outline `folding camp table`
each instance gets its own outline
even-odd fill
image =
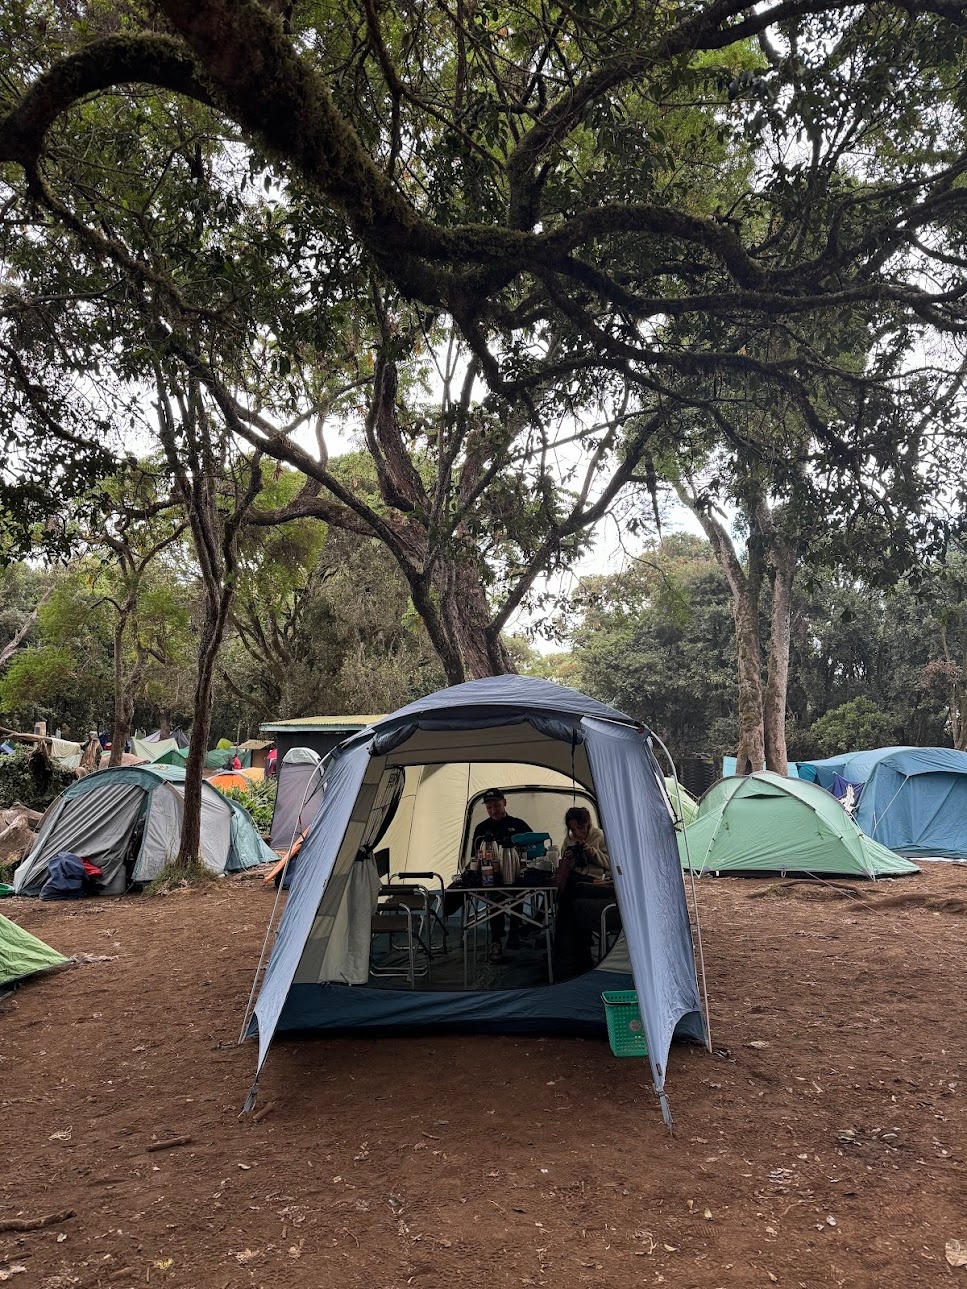
[[[543,932],[545,940],[549,983],[553,983],[552,935],[557,889],[554,885],[544,886],[501,886],[450,888],[451,893],[458,888],[463,897],[461,930],[463,947],[464,989],[469,987],[469,961],[472,954],[474,975],[476,977],[477,934],[480,928],[488,926],[499,914],[515,919],[523,925],[534,927]]]

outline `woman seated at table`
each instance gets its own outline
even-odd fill
[[[573,806],[566,811],[565,818],[566,835],[561,848],[561,868],[565,868],[565,881],[571,884],[599,881],[611,878],[611,864],[603,831],[592,824],[590,812],[585,807]]]
[[[555,937],[556,975],[563,976],[578,974],[593,967],[591,948],[594,933],[599,929],[601,910],[615,901],[610,859],[602,830],[592,824],[590,813],[586,808],[573,806],[565,814],[566,835],[561,850],[561,861],[555,878],[558,889],[558,908]]]

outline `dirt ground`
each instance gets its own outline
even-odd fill
[[[946,1243],[967,1238],[967,1026],[964,1009],[967,950],[967,867],[931,864],[921,877],[871,885],[724,879],[700,882],[715,1052],[675,1046],[667,1078],[676,1132],[665,1131],[643,1061],[613,1059],[605,1042],[558,1038],[349,1038],[277,1043],[261,1083],[259,1122],[237,1119],[254,1070],[255,1047],[235,1044],[272,899],[251,879],[199,893],[55,905],[7,899],[1,911],[67,954],[89,959],[0,999],[0,1222],[74,1212],[37,1231],[0,1233],[0,1277],[21,1289],[109,1286],[316,1287],[571,1286],[914,1286],[967,1284],[967,1268],[947,1265]],[[158,1152],[150,1144],[173,1135],[191,1140]]]

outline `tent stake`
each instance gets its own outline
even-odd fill
[[[258,1091],[258,1077],[257,1076],[247,1096],[240,1113],[239,1118],[251,1112],[256,1102]]]
[[[674,1134],[674,1124],[669,1102],[664,1089],[657,1091],[659,1101],[663,1120],[670,1134]]]

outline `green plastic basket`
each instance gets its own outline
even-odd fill
[[[604,1003],[609,1041],[613,1054],[618,1057],[644,1057],[648,1055],[645,1032],[639,1009],[636,990],[603,992],[601,996]]]

